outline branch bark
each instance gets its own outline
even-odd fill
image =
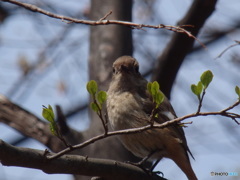
[[[51,160],[47,160],[45,156],[45,152],[43,151],[27,148],[15,147],[8,144],[1,140],[0,141],[0,156],[1,164],[8,166],[15,166],[31,168],[42,170],[46,173],[51,174],[57,174],[55,173],[64,174],[72,174],[90,176],[97,176],[102,177],[106,180],[116,179],[117,180],[125,179],[128,180],[158,180],[164,180],[164,178],[154,176],[152,177],[147,174],[141,169],[137,167],[130,164],[118,162],[110,160],[102,159],[97,159],[80,156],[74,155],[65,155],[57,159]]]
[[[195,39],[195,37],[190,33],[180,26],[174,26],[161,24],[155,25],[150,25],[134,23],[130,21],[112,20],[106,20],[106,18],[113,12],[111,11],[107,11],[104,13],[109,12],[105,15],[103,14],[101,18],[97,17],[100,19],[98,20],[86,20],[74,18],[56,14],[50,12],[40,8],[32,4],[25,3],[13,0],[0,0],[1,1],[6,2],[20,6],[31,11],[46,15],[47,16],[58,19],[62,20],[63,22],[70,23],[76,23],[94,26],[101,25],[120,25],[128,27],[135,29],[141,29],[145,27],[147,28],[160,29],[166,29],[172,31],[186,34],[191,37]],[[117,4],[121,6],[122,2],[116,2],[112,4]],[[119,10],[115,8],[115,13],[118,14]]]
[[[56,136],[52,135],[49,128],[49,124],[43,121],[33,114],[21,107],[13,103],[5,97],[2,95],[0,95],[0,122],[6,124],[15,129],[24,135],[35,139],[51,149],[52,151],[57,152],[65,148],[63,144]],[[69,143],[72,144],[76,144],[80,142],[81,142],[82,138],[81,139],[81,134],[76,131],[72,129],[71,129],[66,133],[65,132],[64,136]]]
[[[106,90],[109,84],[111,79],[112,69],[112,64],[114,60],[120,56],[125,55],[131,55],[133,50],[132,43],[132,37],[131,28],[126,27],[122,26],[112,25],[107,26],[91,26],[90,39],[89,75],[89,79],[93,79],[98,82],[99,89]],[[134,162],[139,160],[123,147],[117,137],[113,137],[111,138],[103,140],[90,145],[86,149],[87,154],[92,157],[112,159],[116,160],[125,161],[129,161]],[[132,7],[132,1],[113,0],[92,0],[91,13],[91,19],[99,19],[104,16],[107,12],[111,11],[113,12],[109,18],[114,19],[124,20],[131,21]],[[89,128],[84,134],[85,140],[89,139],[103,133],[104,131],[101,121],[97,115],[97,114],[90,110],[91,123]]]
[[[161,86],[161,89],[168,98],[170,98],[170,93],[175,79],[178,71],[184,59],[192,48],[194,43],[194,39],[187,36],[185,34],[175,33],[167,46],[161,55],[157,58],[157,64],[155,67],[152,79],[152,81],[158,81]],[[193,25],[194,28],[191,29],[191,33],[195,36],[197,36],[200,30],[208,18],[213,12],[215,10],[215,6],[218,0],[194,0],[192,5],[186,14],[183,19],[178,22],[178,25]]]

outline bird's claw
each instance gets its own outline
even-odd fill
[[[128,161],[124,162],[135,166],[141,169],[147,174],[150,176],[159,176],[164,177],[164,176],[163,172],[159,171],[154,171],[150,168],[149,170],[149,168],[145,168],[143,164],[145,162],[141,161],[136,163]]]

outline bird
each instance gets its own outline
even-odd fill
[[[148,81],[140,74],[138,61],[134,58],[130,56],[122,56],[117,58],[113,64],[113,73],[107,94],[107,99],[106,106],[109,122],[113,130],[121,130],[137,128],[149,125],[149,119],[153,110],[156,106],[153,102],[151,95],[147,90]],[[142,158],[149,157],[149,160],[156,165],[162,158],[171,158],[185,174],[189,180],[198,180],[191,166],[189,154],[194,158],[187,144],[187,141],[182,126],[178,122],[162,128],[153,128],[140,132],[129,134],[119,135],[119,138],[124,147],[137,157]],[[168,99],[164,95],[164,100],[157,109],[158,116],[154,120],[154,125],[160,124],[168,121],[177,118],[176,114]]]

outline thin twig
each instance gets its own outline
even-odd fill
[[[97,113],[102,123],[105,133],[106,135],[108,132],[108,127],[106,122],[108,121],[106,120],[104,120],[102,113],[102,108],[100,108],[99,104],[97,102],[95,97],[93,97],[94,101],[94,102],[96,105],[98,109]]]
[[[57,137],[63,142],[65,146],[71,149],[72,147],[72,145],[67,142],[64,137],[60,134],[59,133]]]
[[[234,104],[225,109],[224,109],[221,111],[219,112],[226,112],[234,108],[240,104],[240,99],[238,99]]]
[[[76,149],[78,149],[82,148],[99,140],[110,137],[115,135],[119,135],[135,133],[143,132],[144,131],[153,128],[163,128],[175,123],[183,121],[183,120],[195,117],[202,116],[217,115],[221,116],[228,117],[232,118],[239,126],[240,124],[236,119],[236,118],[240,118],[240,114],[233,114],[236,116],[232,117],[230,112],[226,112],[229,110],[235,107],[240,104],[240,100],[234,103],[234,104],[227,108],[216,112],[204,112],[194,113],[171,120],[161,124],[156,125],[156,124],[153,125],[149,124],[149,125],[137,128],[121,130],[109,132],[96,136],[80,144],[69,147],[53,155],[46,156],[47,159],[54,159],[59,157]]]
[[[203,91],[202,95],[199,100],[198,110],[197,110],[196,114],[198,114],[201,110],[203,99],[206,93],[206,91],[204,88]]]
[[[240,45],[240,41],[235,40],[236,43],[231,45],[221,52],[216,58],[216,59],[221,57],[226,51],[235,46]]]
[[[180,33],[184,33],[185,34],[191,38],[193,38],[201,44],[201,46],[205,48],[205,45],[202,43],[193,35],[188,31],[181,27],[188,26],[192,26],[190,25],[175,26],[169,25],[160,24],[158,25],[152,25],[140,24],[126,21],[110,20],[106,20],[106,19],[111,13],[111,11],[97,21],[87,20],[83,20],[65,16],[52,13],[48,11],[42,9],[34,5],[17,1],[13,0],[0,0],[1,1],[11,3],[22,7],[26,9],[46,15],[53,18],[59,19],[64,22],[71,23],[78,23],[82,24],[95,26],[98,25],[107,25],[114,24],[121,25],[136,29],[148,28],[159,29],[164,29]]]
[[[105,20],[108,16],[112,14],[112,11],[109,11],[106,15],[99,19],[99,21],[101,21]]]

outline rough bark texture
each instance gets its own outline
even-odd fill
[[[65,155],[59,158],[51,160],[47,160],[45,156],[45,152],[44,151],[27,148],[15,147],[8,144],[1,140],[0,141],[0,154],[1,164],[8,166],[15,166],[31,168],[42,170],[46,173],[51,174],[63,173],[68,174],[82,174],[90,176],[95,176],[102,177],[106,180],[110,180],[114,178],[115,180],[119,180],[123,179],[128,180],[142,180],[146,179],[153,180],[164,180],[163,178],[157,177],[151,177],[142,170],[132,165],[120,162],[116,163],[115,161],[92,158],[87,158],[82,156],[70,155]]]
[[[15,129],[24,135],[35,139],[52,150],[52,151],[57,152],[65,148],[63,142],[62,142],[55,136],[50,132],[49,125],[48,123],[44,122],[36,116],[23,108],[12,102],[2,95],[0,95],[0,122],[6,124]],[[82,141],[81,133],[78,132],[72,129],[69,129],[67,133],[66,131],[64,134],[65,139],[71,144],[75,144]]]
[[[132,34],[130,28],[116,25],[109,25],[105,26],[92,26],[90,34],[90,50],[89,54],[90,56],[89,61],[90,79],[93,79],[97,81],[102,89],[106,90],[111,79],[112,71],[112,65],[113,61],[120,56],[125,55],[132,55],[133,50],[132,47]],[[110,11],[114,12],[106,19],[124,20],[127,21],[131,21],[132,1],[123,0],[125,1],[117,0],[113,1],[109,0],[97,1],[99,0],[92,0],[91,13],[91,20],[97,20],[101,18]]]
[[[112,25],[105,26],[92,26],[91,29],[90,41],[89,74],[89,78],[97,81],[100,90],[107,90],[109,83],[111,79],[112,69],[112,64],[114,60],[120,56],[127,54],[128,55],[132,55],[132,40],[131,29],[122,26]],[[114,12],[107,19],[113,19],[131,21],[132,1],[128,1],[116,0],[115,1],[109,0],[97,1],[99,0],[92,0],[91,15],[92,20],[100,19],[111,10]],[[89,156],[96,157],[115,159],[120,160],[130,160],[130,154],[126,151],[115,137],[102,141],[94,144],[88,148],[88,152]],[[91,124],[88,132],[87,130],[86,136],[90,137],[94,136],[103,132],[102,124],[99,118],[96,114],[90,110]]]
[[[92,26],[90,34],[89,71],[89,79],[97,81],[100,90],[107,90],[109,83],[111,79],[112,69],[112,64],[114,60],[120,56],[125,55],[132,55],[132,36],[131,29],[126,27],[114,25],[109,25],[105,26]],[[97,142],[83,149],[84,153],[91,157],[104,158],[116,160],[127,161],[136,161],[135,157],[123,147],[117,137],[112,137],[105,140]],[[114,11],[107,19],[123,20],[127,21],[131,21],[132,1],[128,0],[114,0],[116,1],[108,0],[91,0],[91,20],[97,20],[101,18],[110,11]],[[84,137],[87,138],[95,136],[104,132],[101,122],[98,116],[93,111],[89,110],[91,120],[91,124],[89,130],[84,133]]]
[[[181,65],[188,53],[192,48],[195,41],[193,38],[189,38],[186,34],[174,33],[169,43],[166,47],[162,54],[158,58],[156,67],[153,74],[152,81],[156,80],[161,84],[161,89],[168,98],[170,97],[170,92],[178,71]],[[193,28],[189,29],[194,36],[197,36],[200,30],[209,16],[210,16],[215,9],[215,7],[217,0],[195,0],[183,19],[179,21],[178,25],[193,25]]]

